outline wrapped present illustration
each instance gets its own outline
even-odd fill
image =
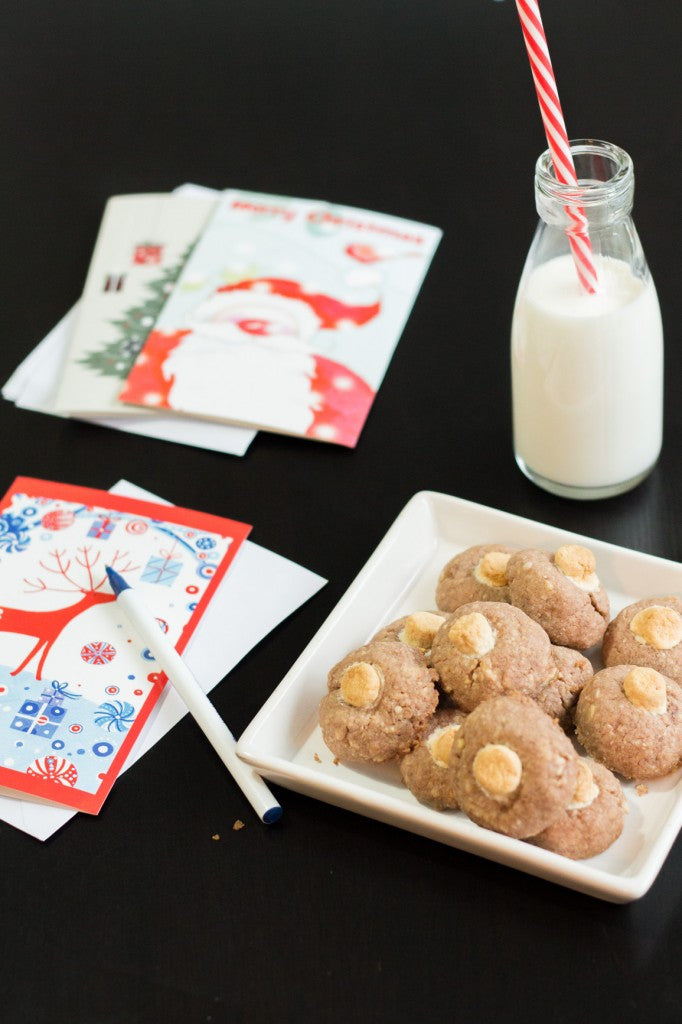
[[[45,699],[44,695],[37,699],[26,699],[21,705],[10,725],[11,729],[31,734],[45,738],[52,738],[66,713],[66,709],[61,706],[61,702],[52,703],[51,698]]]
[[[64,702],[64,695],[59,688],[59,684],[57,681],[53,681],[51,685],[46,685],[41,693],[41,699],[46,702],[49,707],[61,707]]]
[[[170,587],[179,575],[183,564],[181,560],[171,559],[167,555],[162,555],[150,557],[142,573],[141,577],[142,581]]]
[[[156,265],[161,263],[163,258],[163,245],[151,243],[144,243],[135,246],[133,256],[133,263],[137,265]]]
[[[113,519],[107,516],[101,516],[94,521],[87,534],[87,538],[108,539],[115,529],[116,523]]]

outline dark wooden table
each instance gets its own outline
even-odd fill
[[[326,576],[329,586],[266,638],[213,693],[218,708],[237,734],[244,729],[351,582],[412,493],[434,489],[670,559],[681,559],[682,441],[679,222],[679,11],[674,1],[545,0],[543,11],[570,134],[610,139],[631,152],[637,177],[635,218],[659,292],[667,342],[665,442],[659,465],[639,490],[609,501],[577,504],[544,494],[521,476],[511,451],[508,339],[514,292],[535,225],[531,171],[544,140],[514,4],[492,0],[224,2],[11,0],[3,5],[1,45],[3,134],[2,381],[78,298],[105,201],[115,193],[168,190],[184,181],[332,200],[439,225],[445,233],[356,451],[260,433],[243,460],[35,414],[0,403],[2,490],[20,473],[106,488],[123,475],[178,503],[254,523],[253,540]],[[0,1013],[6,1024],[143,1024],[200,1022],[502,1020],[670,1022],[680,1020],[682,928],[682,844],[676,843],[651,891],[636,904],[613,906],[282,789],[285,818],[276,828],[261,828],[192,721],[185,719],[119,781],[98,818],[79,816],[44,845],[0,823],[3,992]]]

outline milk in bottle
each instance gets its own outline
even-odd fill
[[[657,295],[630,216],[633,187],[632,163],[626,153],[608,143],[584,142],[571,144],[581,189],[580,203],[587,216],[598,285],[597,294],[590,294],[581,287],[567,240],[567,204],[576,197],[554,179],[548,154],[543,154],[536,169],[536,200],[541,219],[520,283],[513,316],[511,353],[514,445],[516,459],[523,472],[543,489],[574,498],[598,498],[616,494],[635,486],[649,473],[659,454],[662,440],[663,334]]]

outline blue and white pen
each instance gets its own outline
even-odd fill
[[[234,738],[180,655],[160,631],[158,623],[139,596],[119,574],[107,565],[106,570],[111,587],[119,605],[135,630],[150,650],[185,704],[188,710],[204,733],[240,788],[264,823],[271,824],[281,818],[282,809],[268,788],[252,767],[243,762],[236,754],[236,744]]]

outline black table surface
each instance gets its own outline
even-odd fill
[[[511,443],[508,340],[514,293],[536,221],[532,190],[533,163],[545,144],[514,3],[510,0],[233,1],[7,0],[2,10],[3,230],[0,372],[3,380],[79,297],[106,198],[115,193],[169,190],[184,181],[323,199],[439,225],[445,233],[355,451],[261,432],[243,459],[157,441],[0,405],[2,490],[19,474],[106,488],[123,476],[177,503],[254,523],[253,540],[325,576],[329,584],[255,648],[212,694],[235,734],[242,732],[350,584],[408,499],[420,489],[440,491],[665,558],[681,559],[682,440],[679,251],[679,25],[676,0],[544,0],[545,24],[571,136],[610,139],[631,152],[637,177],[635,219],[659,293],[666,332],[665,448],[652,476],[634,492],[607,501],[583,503],[553,498],[526,481],[514,463]],[[682,843],[675,844],[649,894],[625,907],[607,903],[277,787],[285,812],[280,825],[262,827],[193,722],[186,717],[116,784],[99,817],[79,815],[44,844],[0,822],[3,1018],[8,1024],[436,1020],[674,1021],[680,1019],[682,930]]]

